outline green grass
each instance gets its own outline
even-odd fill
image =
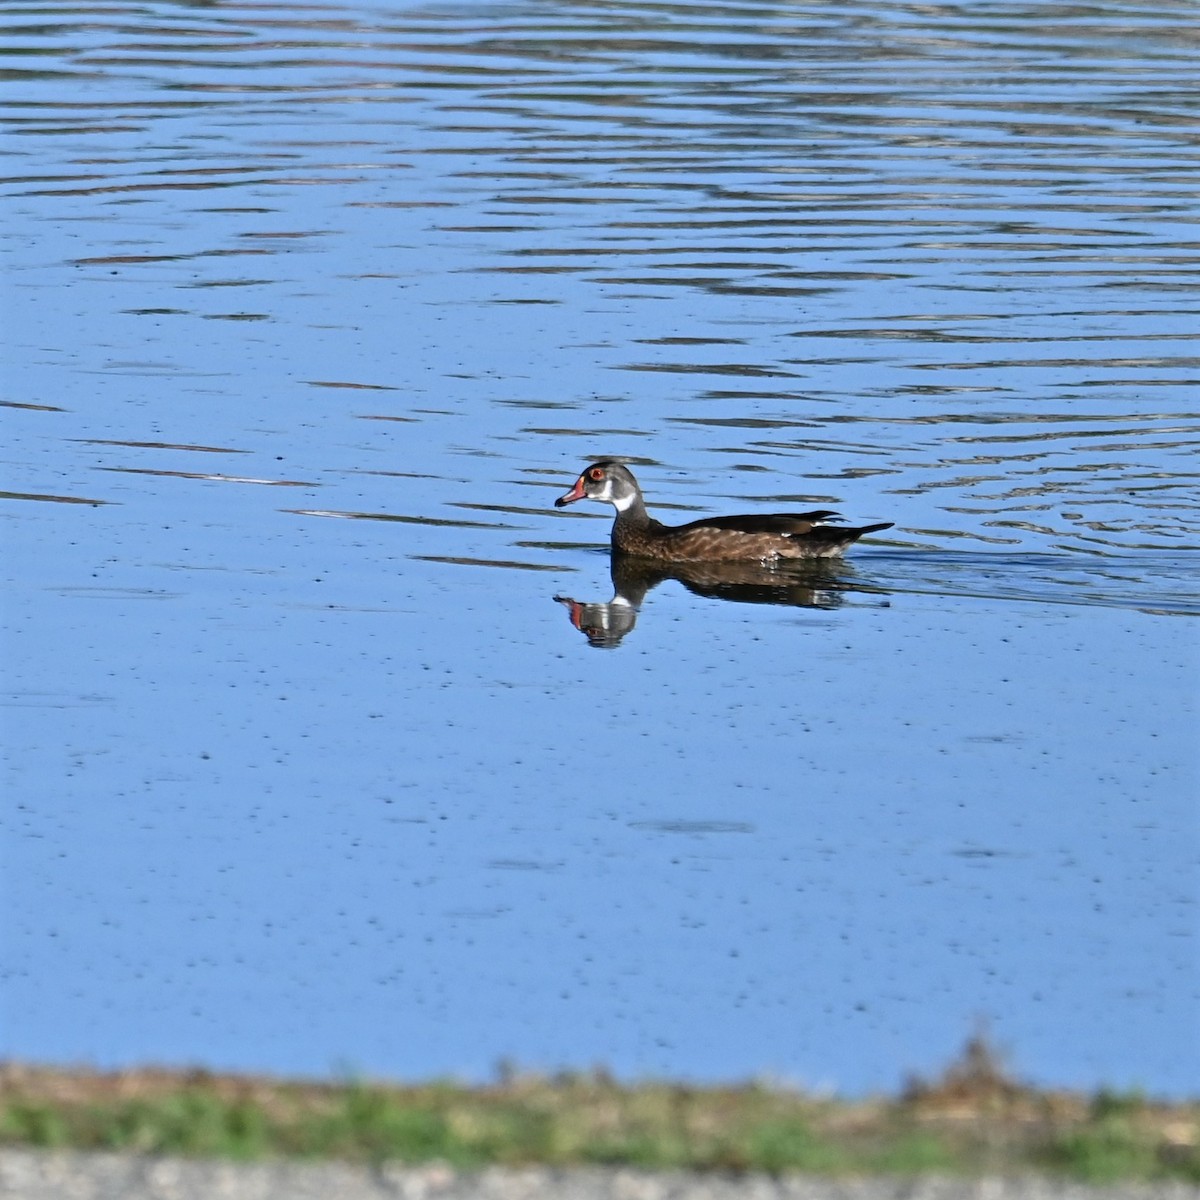
[[[691,1088],[663,1083],[621,1085],[604,1076],[513,1077],[492,1086],[323,1084],[157,1071],[111,1073],[0,1066],[0,1144],[247,1159],[271,1157],[417,1163],[437,1160],[463,1170],[488,1165],[627,1165],[645,1168],[825,1174],[1051,1173],[1093,1182],[1174,1179],[1200,1184],[1200,1104],[1161,1105],[1139,1096],[1101,1093],[1091,1097],[1039,1091],[1015,1084],[976,1048],[931,1084],[913,1083],[899,1097],[851,1103],[759,1086]]]

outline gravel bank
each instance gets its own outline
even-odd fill
[[[1031,1177],[961,1181],[942,1178],[830,1180],[812,1177],[729,1177],[675,1173],[651,1173],[625,1169],[521,1170],[491,1169],[476,1173],[459,1173],[441,1166],[367,1168],[335,1163],[262,1162],[253,1164],[138,1157],[126,1155],[9,1149],[0,1151],[0,1200],[1019,1200],[1200,1200],[1200,1188],[1179,1184],[1132,1184],[1103,1188]]]

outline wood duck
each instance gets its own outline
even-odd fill
[[[712,562],[757,561],[770,564],[783,560],[827,558],[841,555],[847,546],[865,535],[893,527],[891,522],[850,528],[833,524],[839,514],[828,510],[789,514],[741,515],[701,519],[681,526],[667,526],[648,515],[639,485],[628,467],[614,460],[600,460],[585,468],[569,491],[554,502],[558,508],[585,498],[612,504],[617,511],[610,538],[614,553],[663,562]]]

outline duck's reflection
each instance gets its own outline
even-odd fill
[[[614,554],[610,562],[614,593],[611,600],[585,602],[561,595],[553,597],[568,609],[572,625],[585,635],[590,645],[604,648],[617,646],[634,627],[645,596],[662,582],[673,578],[697,595],[736,602],[831,609],[843,604],[846,591],[867,589],[853,581],[855,571],[842,560],[814,560],[773,567],[741,562],[661,564]]]

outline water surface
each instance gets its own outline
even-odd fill
[[[0,1054],[46,1060],[482,1077],[504,1055],[528,1067],[608,1065],[623,1075],[775,1076],[862,1092],[945,1059],[982,1017],[1025,1075],[1047,1083],[1195,1092],[1197,995],[1198,360],[1195,27],[1192,5],[573,4],[93,4],[29,2],[5,8],[4,532],[7,797],[0,819],[5,882]],[[897,526],[828,571],[761,578],[613,578],[600,509],[550,507],[585,462],[609,454],[629,459],[661,518],[822,507]]]

